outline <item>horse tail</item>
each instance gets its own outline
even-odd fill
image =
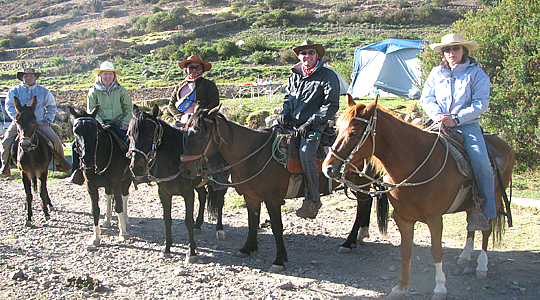
[[[32,176],[31,179],[32,187],[35,193],[37,194],[39,190],[37,181],[37,177],[36,176]]]
[[[505,232],[506,229],[505,224],[505,215],[503,214],[498,214],[496,218],[492,219],[491,223],[492,229],[493,242],[493,246],[500,246],[502,241],[502,237]]]
[[[210,219],[215,220],[219,217],[219,213],[222,209],[224,205],[224,196],[226,192],[227,189],[217,190],[214,189],[212,185],[208,185],[207,211]]]
[[[377,196],[377,219],[379,231],[381,234],[385,235],[387,234],[389,214],[389,204],[388,197],[386,193],[383,193]],[[374,184],[375,189],[380,191],[384,189],[383,187],[378,185],[379,184]]]

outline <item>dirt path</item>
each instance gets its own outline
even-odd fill
[[[164,239],[161,205],[157,197],[157,187],[142,185],[131,193],[129,212],[131,225],[129,241],[117,242],[118,229],[114,227],[102,230],[103,238],[101,247],[93,251],[86,250],[86,242],[91,236],[90,202],[85,188],[69,184],[67,179],[49,181],[49,190],[55,210],[50,221],[45,223],[39,201],[34,201],[34,227],[24,227],[24,193],[21,181],[0,179],[0,299],[201,299],[363,299],[384,298],[398,281],[400,266],[399,235],[394,223],[390,222],[388,235],[383,236],[377,232],[374,215],[372,213],[371,237],[350,254],[338,254],[337,250],[352,226],[355,214],[355,202],[347,199],[340,193],[322,198],[325,204],[315,222],[295,217],[294,210],[301,204],[301,200],[288,200],[283,209],[283,220],[289,261],[283,274],[266,273],[275,257],[275,243],[269,227],[259,230],[259,252],[247,258],[240,258],[233,256],[243,244],[247,233],[247,214],[243,208],[225,208],[224,222],[227,240],[216,241],[213,224],[207,224],[196,237],[200,261],[186,266],[183,261],[187,248],[187,232],[184,225],[184,206],[181,198],[175,198],[173,214],[173,258],[163,258],[160,252]],[[537,239],[540,230],[538,210],[514,206],[514,227],[508,230],[505,237],[516,243],[511,250],[490,247],[488,279],[480,280],[472,274],[462,274],[465,267],[455,265],[464,241],[444,236],[445,258],[443,265],[447,280],[448,299],[540,299],[540,256],[537,249],[527,250],[529,238]],[[430,299],[434,286],[434,268],[431,261],[428,232],[425,225],[419,224],[416,231],[411,280],[406,299]],[[69,285],[70,278],[86,279],[85,275],[99,280],[102,291],[96,293]],[[464,222],[451,226],[452,221],[445,224],[445,232],[452,232],[455,226],[464,226]],[[231,193],[226,200],[229,204],[237,197]],[[264,211],[260,221],[268,220],[268,215]],[[476,251],[470,266],[475,267]],[[19,269],[21,278],[13,280]],[[102,200],[101,207],[103,213],[105,204]],[[117,227],[116,216],[112,224]]]

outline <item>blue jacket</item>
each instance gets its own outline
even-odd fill
[[[432,120],[437,120],[437,115],[444,114],[451,114],[455,115],[456,122],[460,125],[479,122],[479,116],[488,108],[490,100],[490,80],[486,73],[475,63],[468,59],[465,63],[457,65],[451,70],[443,64],[434,68],[431,72],[424,86],[420,102],[424,110]]]
[[[8,93],[5,105],[5,110],[13,121],[14,121],[17,113],[14,104],[14,96],[18,97],[22,105],[27,105],[29,106],[33,96],[37,94],[37,104],[35,112],[37,122],[45,121],[49,123],[52,123],[55,117],[57,108],[54,97],[49,90],[36,83],[30,87],[22,83],[21,84],[10,89]]]

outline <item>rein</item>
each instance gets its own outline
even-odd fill
[[[163,128],[160,122],[155,121],[149,118],[146,118],[147,121],[152,122],[155,126],[152,145],[150,150],[148,154],[143,151],[139,149],[135,148],[135,143],[130,143],[130,148],[126,156],[130,159],[132,159],[133,153],[139,153],[144,157],[145,161],[145,175],[137,177],[139,178],[147,176],[149,180],[155,182],[159,183],[165,181],[170,181],[176,178],[180,175],[181,171],[179,170],[176,174],[163,178],[159,178],[151,174],[151,170],[155,168],[157,160],[157,149],[160,145],[163,137]],[[132,168],[130,164],[130,169],[133,174]]]
[[[23,136],[20,133],[19,136],[19,142],[18,146],[25,152],[29,152],[34,150],[37,149],[37,148],[39,144],[39,139],[37,135],[37,129],[35,129],[30,138]],[[30,146],[26,149],[24,149],[21,147],[21,143],[24,141],[28,141],[30,142]]]
[[[340,157],[331,146],[328,152],[343,163],[340,171],[341,177],[336,180],[344,184],[352,190],[375,196],[390,192],[401,187],[408,187],[421,185],[429,182],[436,178],[443,170],[447,162],[449,151],[448,139],[441,135],[441,130],[438,132],[437,137],[427,156],[411,174],[401,182],[397,184],[393,184],[385,182],[381,179],[374,178],[367,174],[368,159],[374,155],[375,149],[376,123],[377,121],[377,110],[369,120],[358,117],[354,117],[353,119],[361,121],[367,124],[362,136],[357,143],[349,155],[344,159]],[[411,183],[408,182],[425,164],[431,156],[438,142],[441,138],[445,146],[446,150],[444,161],[440,169],[430,178],[421,182]],[[370,135],[372,138],[372,149],[371,154],[368,158],[364,159],[364,167],[361,172],[354,164],[350,163],[354,156],[365,143]],[[346,172],[347,166],[352,167],[349,171],[354,172],[370,180],[368,183],[358,186],[346,178]],[[361,189],[374,183],[386,187],[386,190],[373,191],[368,191]]]
[[[75,127],[81,124],[87,123],[88,122],[96,126],[97,131],[95,147],[94,152],[94,167],[88,167],[84,164],[82,158],[80,163],[83,164],[83,169],[86,170],[93,168],[96,175],[100,175],[106,171],[109,168],[112,161],[113,151],[113,141],[111,135],[107,134],[110,142],[111,148],[108,161],[105,167],[101,171],[97,165],[97,152],[99,144],[99,136],[100,132],[103,132],[100,127],[96,119],[91,117],[82,117],[78,118],[73,126]]]

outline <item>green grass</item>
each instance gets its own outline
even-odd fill
[[[533,199],[540,200],[540,174],[531,172],[526,173],[513,174],[512,181],[512,196],[515,197]]]

